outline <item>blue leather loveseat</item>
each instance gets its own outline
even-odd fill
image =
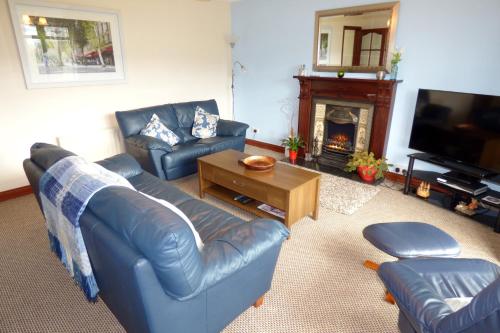
[[[100,292],[100,297],[128,332],[140,332],[199,333],[218,332],[245,310],[269,290],[276,263],[282,243],[288,235],[288,230],[280,223],[274,220],[260,219],[247,222],[186,194],[177,188],[144,171],[130,155],[121,154],[99,162],[104,167],[125,177],[139,191],[173,203],[189,217],[204,242],[203,250],[198,250],[193,234],[188,225],[178,216],[157,203],[130,189],[121,187],[109,187],[97,192],[90,201],[80,219],[81,229]],[[43,173],[54,163],[72,153],[55,146],[46,144],[34,144],[31,149],[31,158],[24,160],[24,169],[38,199],[38,182]]]
[[[217,124],[217,136],[206,139],[199,139],[191,135],[196,108],[199,106],[209,113],[219,115],[216,100],[208,100],[155,106],[129,111],[122,111],[116,112],[116,118],[124,138],[126,151],[137,159],[143,169],[163,179],[171,180],[192,174],[197,171],[197,158],[209,154],[228,149],[244,150],[246,131],[249,125],[239,122],[220,119]],[[148,124],[153,114],[157,114],[161,121],[182,140],[179,144],[172,146],[162,140],[138,134]]]

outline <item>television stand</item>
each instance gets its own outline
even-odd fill
[[[430,203],[449,210],[455,211],[455,206],[461,201],[468,203],[473,199],[480,201],[482,206],[475,215],[470,216],[457,212],[459,214],[493,227],[495,232],[500,233],[500,204],[494,204],[483,200],[486,196],[491,196],[496,198],[500,198],[500,192],[495,191],[488,189],[486,185],[480,183],[477,178],[462,175],[458,172],[454,170],[444,174],[436,172],[414,170],[414,164],[415,160],[419,160],[451,169],[451,166],[445,166],[443,161],[425,153],[408,154],[409,162],[403,193],[406,195],[413,195],[420,182],[424,181],[431,184],[431,196],[426,201]],[[486,191],[482,193],[478,194],[471,193],[471,188],[478,187],[486,187]],[[451,187],[443,184],[442,179],[448,180],[458,186]]]

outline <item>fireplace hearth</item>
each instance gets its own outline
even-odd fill
[[[359,151],[368,151],[373,115],[373,104],[351,102],[331,100],[318,99],[313,102],[313,111],[311,114],[311,122],[313,124],[313,137],[314,154],[318,159],[318,163],[343,168],[347,162],[349,154]]]

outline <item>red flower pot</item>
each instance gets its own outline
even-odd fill
[[[375,176],[377,172],[376,168],[373,166],[358,166],[357,169],[357,171],[361,179],[365,182],[369,183],[373,183],[375,179]]]
[[[289,159],[291,163],[295,163],[295,162],[297,158],[297,151],[291,151],[290,149],[289,154]]]

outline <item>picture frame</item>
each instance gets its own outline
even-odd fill
[[[321,28],[319,33],[318,54],[318,65],[327,65],[330,63],[331,43],[331,37],[332,33],[331,29],[325,28]]]
[[[33,0],[8,0],[9,7],[27,89],[121,83],[126,81],[124,55],[122,49],[122,39],[120,23],[120,16],[117,11],[84,7]]]

